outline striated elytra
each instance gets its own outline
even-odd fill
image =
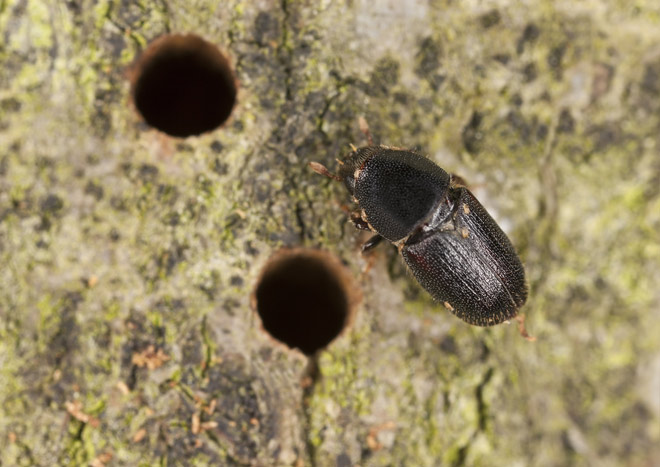
[[[527,298],[527,289],[523,265],[508,238],[471,192],[454,177],[422,155],[403,149],[380,146],[368,146],[353,150],[342,162],[337,175],[331,174],[322,164],[310,163],[311,168],[319,173],[343,182],[359,207],[350,217],[357,229],[374,231],[375,235],[363,245],[363,252],[374,247],[384,238],[396,245],[415,278],[431,295],[455,315],[470,324],[480,326],[496,325],[515,317]]]

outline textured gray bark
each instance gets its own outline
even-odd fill
[[[652,465],[660,463],[660,249],[657,242],[660,229],[660,12],[655,3],[540,1],[451,2],[447,1],[233,2],[166,0],[75,0],[64,2],[7,0],[0,7],[0,465],[502,465]],[[436,303],[413,281],[392,249],[380,246],[368,275],[358,245],[366,238],[354,230],[340,206],[350,201],[341,185],[312,173],[305,164],[314,160],[333,168],[335,159],[365,141],[356,122],[365,116],[377,143],[418,149],[450,172],[459,173],[508,234],[525,262],[530,288],[526,323],[537,342],[522,340],[514,325],[483,329],[464,324]],[[327,249],[347,263],[364,295],[352,327],[319,356],[321,378],[311,390],[300,387],[307,361],[265,336],[250,306],[250,293],[267,258],[284,245]],[[232,59],[240,85],[237,108],[224,128],[185,140],[169,138],[142,124],[130,101],[129,66],[150,41],[167,32],[193,32],[220,46]]]

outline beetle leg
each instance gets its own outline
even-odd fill
[[[360,213],[354,211],[351,215],[351,221],[357,229],[362,230],[367,230],[371,231],[372,230],[368,223],[361,217]]]
[[[519,322],[518,323],[519,332],[522,337],[531,342],[532,342],[536,341],[536,337],[534,336],[529,335],[526,329],[524,324],[525,320],[525,314],[519,314],[521,315],[517,315],[514,319]]]
[[[364,253],[376,247],[383,239],[384,238],[380,235],[377,234],[373,236],[362,245],[362,253]]]
[[[376,255],[374,254],[368,254],[370,255],[365,255],[366,262],[361,272],[361,278],[363,281],[366,276],[370,272],[374,265],[376,260]],[[362,252],[364,255],[364,245],[363,248]]]
[[[373,236],[362,245],[362,253],[363,255],[375,247],[381,242],[384,237],[377,234]],[[365,266],[362,271],[362,277],[366,276],[370,271],[375,263],[376,255],[370,253],[367,257],[367,261]]]

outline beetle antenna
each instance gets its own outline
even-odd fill
[[[344,165],[344,162],[341,160],[337,158],[335,159],[337,163],[341,166],[342,165]]]
[[[309,162],[309,167],[314,171],[319,174],[323,175],[329,178],[339,181],[341,181],[341,178],[337,175],[332,173],[323,165],[317,162]]]
[[[356,146],[351,143],[349,143],[349,147],[351,148],[352,152],[356,152],[357,150]]]

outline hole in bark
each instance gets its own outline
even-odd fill
[[[254,305],[265,330],[274,338],[292,348],[297,348],[308,356],[325,347],[341,333],[350,323],[354,306],[357,301],[355,291],[350,285],[350,276],[337,258],[325,252],[309,249],[285,249],[275,254],[263,269],[254,294]]]
[[[235,103],[237,90],[236,83],[229,61],[216,46],[193,34],[163,36],[151,43],[138,62],[133,81],[133,99],[137,109],[148,124],[163,132],[176,137],[184,137],[200,134],[217,128],[227,120]]]

